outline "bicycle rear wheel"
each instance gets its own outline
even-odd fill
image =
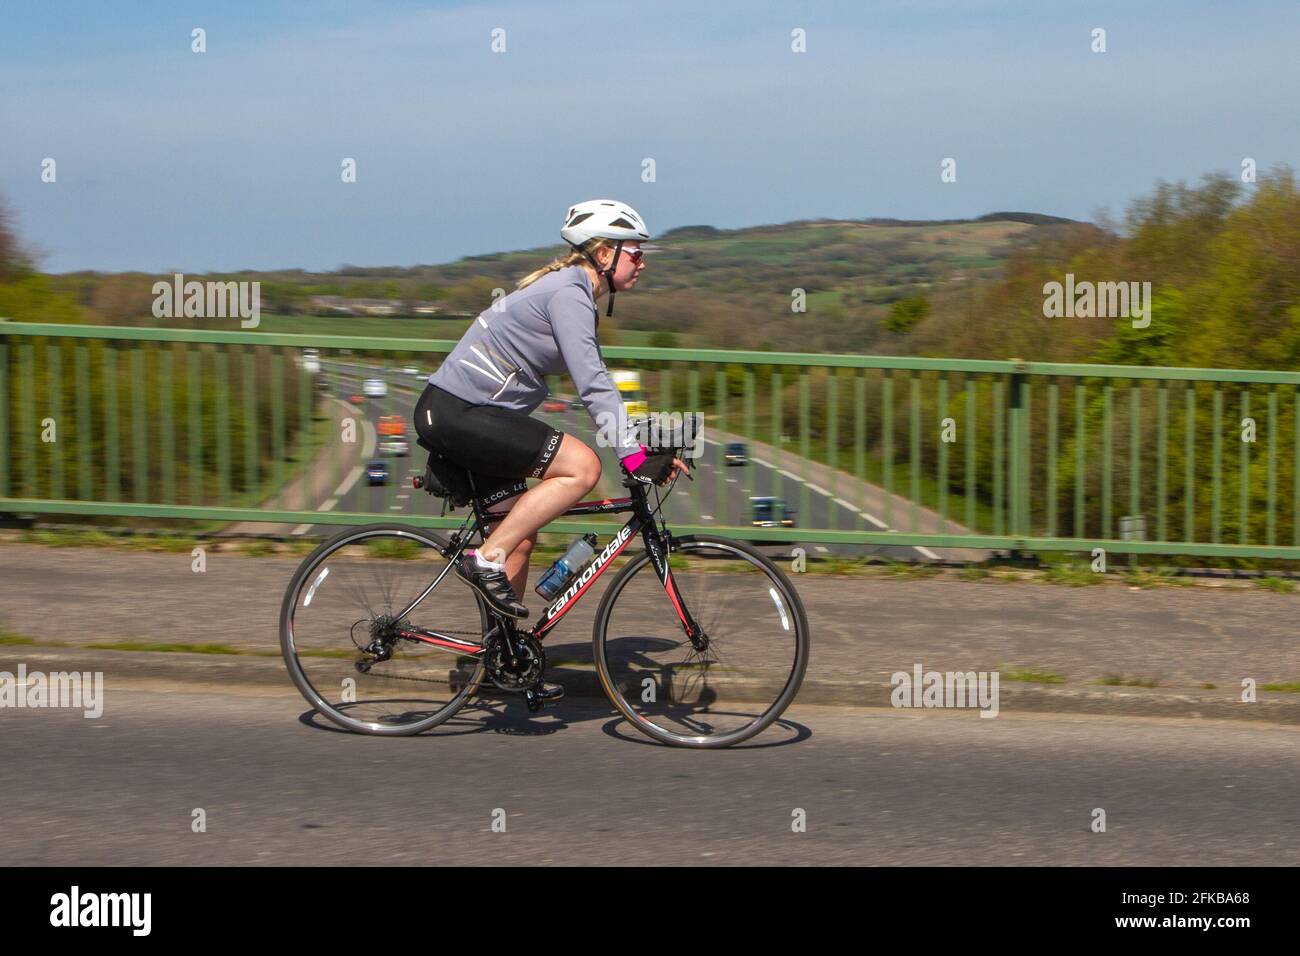
[[[786,576],[767,558],[743,542],[705,535],[676,538],[668,561],[678,599],[707,636],[707,646],[700,651],[686,637],[675,610],[646,553],[632,560],[611,584],[602,601],[593,632],[593,653],[601,680],[612,702],[637,729],[654,739],[677,746],[710,748],[730,746],[756,735],[777,719],[796,695],[808,663],[809,629],[803,605]]]
[[[345,531],[322,544],[303,561],[286,590],[280,622],[282,654],[294,683],[316,710],[335,723],[354,732],[391,736],[417,734],[441,723],[458,711],[478,686],[483,670],[482,657],[462,649],[438,647],[399,634],[405,627],[425,628],[478,645],[488,624],[487,610],[475,593],[447,574],[409,615],[397,616],[449,567],[440,550],[447,544],[439,535],[400,525],[371,525]],[[375,641],[387,642],[392,657],[375,661]]]

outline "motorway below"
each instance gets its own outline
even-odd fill
[[[349,735],[314,717],[292,690],[203,691],[162,685],[111,691],[102,718],[87,721],[77,710],[8,710],[0,743],[0,798],[5,808],[8,865],[385,864],[905,864],[1300,865],[1300,749],[1298,728],[1198,721],[1021,715],[981,721],[974,713],[937,715],[800,706],[749,745],[727,751],[686,751],[650,744],[602,706],[565,702],[531,719],[517,706],[473,705],[445,727],[416,738],[386,739]],[[202,808],[207,832],[192,832],[193,811]],[[1106,812],[1106,832],[1090,829],[1098,807]],[[806,833],[791,828],[799,810],[806,815]],[[505,832],[493,832],[494,815],[505,820]]]
[[[755,452],[743,467],[724,463],[723,442],[704,437],[702,457],[693,463],[695,481],[679,480],[663,506],[668,523],[750,527],[751,497],[776,496],[797,510],[795,526],[839,530],[883,530],[887,525],[874,512],[863,510],[843,498],[834,487],[825,488],[795,473],[800,459],[784,449],[780,465]],[[400,415],[407,423],[410,455],[383,458],[391,470],[389,483],[371,486],[364,475],[357,473],[326,500],[314,504],[317,509],[389,514],[395,521],[409,515],[436,513],[432,499],[411,487],[410,479],[423,471],[424,454],[409,433],[411,412],[425,380],[388,370],[341,362],[323,362],[322,374],[336,398],[361,395],[366,377],[387,377],[388,393],[384,398],[365,399],[355,408],[363,417],[363,432],[372,436],[382,415]],[[620,497],[627,493],[618,481],[613,454],[598,446],[595,426],[584,408],[549,413],[538,410],[534,416],[581,440],[599,452],[604,469],[600,484],[590,497]],[[869,546],[784,542],[763,549],[774,556],[788,556],[798,547],[810,556],[875,556],[899,560],[934,559],[945,556],[925,547]],[[338,526],[301,525],[293,530],[297,534],[326,534],[338,531]],[[896,496],[891,502],[900,519],[908,515],[909,503]],[[875,488],[871,497],[879,503],[884,493]],[[367,454],[359,460],[362,466],[372,457]],[[950,531],[957,534],[961,529],[951,524]]]

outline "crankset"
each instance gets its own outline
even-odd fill
[[[516,633],[508,643],[497,631],[495,636],[490,637],[484,655],[485,666],[488,677],[499,689],[513,693],[527,693],[540,679],[546,667],[545,653],[541,646],[534,638]]]

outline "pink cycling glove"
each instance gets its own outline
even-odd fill
[[[647,450],[645,446],[641,445],[640,450],[620,459],[620,463],[627,471],[630,474],[642,465],[646,459],[647,455]]]

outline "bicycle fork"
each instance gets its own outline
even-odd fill
[[[646,539],[647,551],[660,581],[677,614],[683,632],[697,652],[703,652],[709,647],[709,638],[694,618],[676,587],[667,558],[667,549],[657,534],[647,534]]]

